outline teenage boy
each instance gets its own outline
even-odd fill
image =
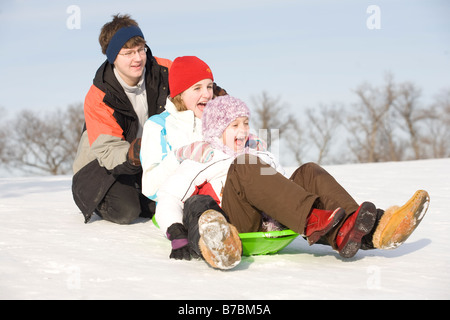
[[[97,71],[91,87],[86,96],[84,106],[85,123],[73,167],[74,173],[72,187],[74,201],[82,212],[87,223],[94,212],[104,219],[119,224],[130,224],[139,217],[151,217],[155,210],[155,203],[141,194],[142,169],[139,156],[143,124],[151,115],[162,113],[169,92],[168,79],[168,70],[171,64],[170,60],[158,58],[153,56],[136,21],[128,15],[115,15],[112,20],[103,26],[99,38],[100,46],[107,59]]]

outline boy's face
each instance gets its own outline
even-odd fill
[[[202,118],[203,112],[207,102],[213,98],[213,81],[210,79],[203,79],[181,93],[181,97],[183,102],[187,109],[193,111],[195,116],[200,119]]]
[[[131,48],[122,48],[116,58],[114,65],[116,69],[121,77],[128,85],[133,86],[137,85],[143,73],[146,63],[147,57],[145,51],[145,45],[142,45]]]
[[[222,136],[223,144],[227,146],[235,152],[240,152],[244,150],[246,142],[247,142],[249,134],[249,130],[250,130],[248,117],[240,117],[231,122],[230,124],[225,130]]]

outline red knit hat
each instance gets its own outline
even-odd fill
[[[176,96],[184,91],[189,88],[196,83],[204,79],[210,79],[214,81],[213,75],[211,70],[205,62],[194,56],[185,56],[181,57],[177,57],[173,62],[169,72],[169,81],[170,95],[172,98]]]

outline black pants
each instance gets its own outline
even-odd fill
[[[207,195],[195,195],[188,198],[185,202],[183,212],[183,225],[187,228],[188,232],[188,239],[190,247],[201,257],[201,252],[199,246],[199,241],[200,237],[199,230],[198,221],[203,212],[207,210],[212,209],[221,212],[228,221],[228,219],[225,213],[211,196]]]
[[[139,217],[144,217],[151,218],[155,212],[155,202],[144,196],[141,192],[136,176],[132,175],[120,175],[108,191],[103,199],[97,207],[95,211],[102,218],[109,221],[120,224],[129,224],[136,220]]]

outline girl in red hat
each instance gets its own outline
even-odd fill
[[[212,149],[203,143],[193,144],[194,142],[202,140],[201,116],[206,103],[214,97],[214,78],[211,70],[205,62],[194,56],[183,56],[175,59],[169,71],[169,83],[170,97],[167,98],[164,112],[147,120],[144,126],[141,148],[141,161],[143,170],[142,187],[143,194],[152,200],[157,201],[157,192],[160,186],[178,167],[185,158],[191,158],[201,162],[207,162],[213,155]]]

